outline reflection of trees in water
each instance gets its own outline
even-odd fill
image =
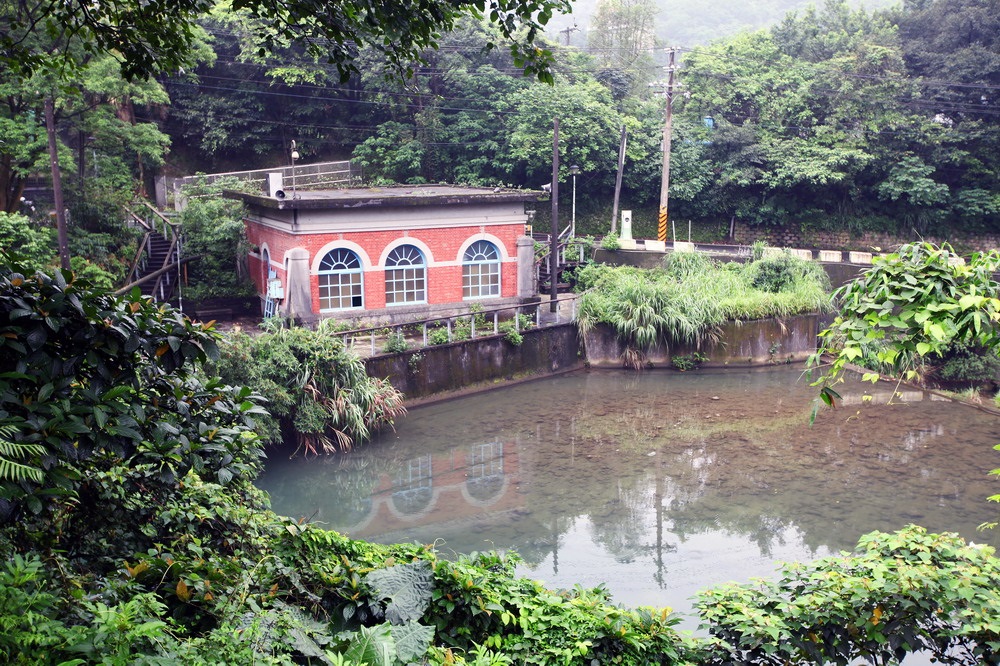
[[[487,504],[502,491],[505,472],[519,498],[518,508],[503,514],[484,513],[465,522],[423,526],[419,541],[431,541],[440,534],[477,548],[514,545],[529,564],[538,564],[557,550],[560,540],[582,516],[590,520],[592,538],[620,560],[634,559],[653,543],[669,549],[669,542],[717,530],[751,539],[767,557],[786,539],[815,550],[853,548],[860,533],[893,526],[883,518],[917,506],[910,521],[940,530],[972,528],[986,518],[974,518],[964,497],[989,495],[972,476],[990,467],[983,459],[954,461],[944,446],[952,447],[955,427],[969,427],[963,417],[942,418],[941,405],[860,406],[820,414],[814,429],[808,426],[808,407],[789,400],[783,405],[764,388],[747,399],[729,395],[719,388],[703,389],[698,401],[679,389],[687,380],[671,385],[669,394],[646,392],[647,376],[631,375],[633,384],[612,383],[619,396],[572,384],[582,401],[542,399],[548,393],[531,393],[510,405],[491,395],[473,419],[465,409],[451,408],[461,419],[476,421],[475,433],[445,423],[442,415],[422,425],[424,439],[403,445],[367,447],[329,461],[312,461],[283,484],[286,494],[300,496],[295,515],[309,515],[321,505],[321,520],[355,524],[365,514],[382,469],[384,481],[398,481],[394,466],[429,453],[468,469],[464,488],[469,498]],[[408,472],[393,489],[397,509],[420,512],[430,499],[426,477]],[[505,452],[495,449],[499,425],[521,438]],[[517,469],[505,469],[503,454],[517,452]],[[661,540],[649,532],[660,527]]]
[[[325,523],[335,529],[343,529],[361,522],[371,511],[373,494],[383,473],[390,465],[389,461],[377,456],[355,452],[349,455],[338,455],[291,461],[283,464],[277,471],[266,476],[264,485],[274,497],[280,498],[280,503],[275,503],[275,509],[294,518],[304,517]]]
[[[595,541],[603,546],[620,562],[632,562],[639,556],[649,551],[654,546],[649,542],[646,526],[646,518],[653,503],[648,484],[644,478],[640,484],[636,478],[627,478],[607,485],[616,487],[618,497],[606,502],[600,513],[594,512],[590,514],[592,535]]]

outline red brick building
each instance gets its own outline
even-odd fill
[[[293,195],[277,190],[270,196],[231,192],[227,195],[244,201],[247,206],[246,226],[251,247],[249,267],[267,314],[278,314],[308,321],[329,317],[385,322],[397,322],[456,312],[474,300],[490,307],[517,303],[535,294],[533,244],[526,234],[527,204],[546,198],[546,192],[432,185],[418,186],[299,191]]]

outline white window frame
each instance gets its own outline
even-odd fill
[[[463,252],[462,263],[462,282],[463,300],[475,300],[500,297],[502,293],[502,256],[499,248],[494,242],[480,239],[474,242]],[[487,256],[479,250],[484,244],[490,247],[496,259],[476,258]],[[472,269],[477,271],[476,276],[471,273]],[[484,271],[487,281],[484,286]],[[471,285],[474,278],[477,283]]]
[[[427,303],[428,286],[427,281],[427,261],[422,250],[413,244],[402,244],[393,248],[385,258],[385,295],[387,307]]]
[[[364,272],[361,257],[352,248],[338,247],[328,251],[319,262],[318,277],[318,289],[321,312],[364,309]],[[323,307],[334,302],[338,302],[338,307]],[[342,306],[344,299],[350,299],[350,305]],[[345,287],[351,291],[347,296],[342,295]],[[354,262],[345,260],[345,254],[350,256]],[[339,292],[337,296],[333,296],[334,291]],[[335,254],[337,258],[331,259]]]

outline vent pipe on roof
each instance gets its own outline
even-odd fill
[[[272,198],[284,198],[283,185],[283,176],[281,172],[271,172],[267,174],[268,195]]]

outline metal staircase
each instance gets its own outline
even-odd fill
[[[181,242],[179,225],[171,221],[147,202],[143,202],[152,214],[147,219],[128,208],[132,220],[144,233],[125,284],[117,293],[124,293],[138,286],[142,294],[157,301],[164,302],[172,300],[179,281],[179,272],[181,264]]]
[[[569,242],[568,228],[560,235],[557,247],[557,269],[556,286],[559,293],[571,291],[572,285],[568,277],[568,272],[580,265],[584,260],[584,246]],[[532,233],[532,239],[543,246],[543,250],[535,256],[536,281],[536,293],[549,293],[551,286],[551,256],[550,234]]]

